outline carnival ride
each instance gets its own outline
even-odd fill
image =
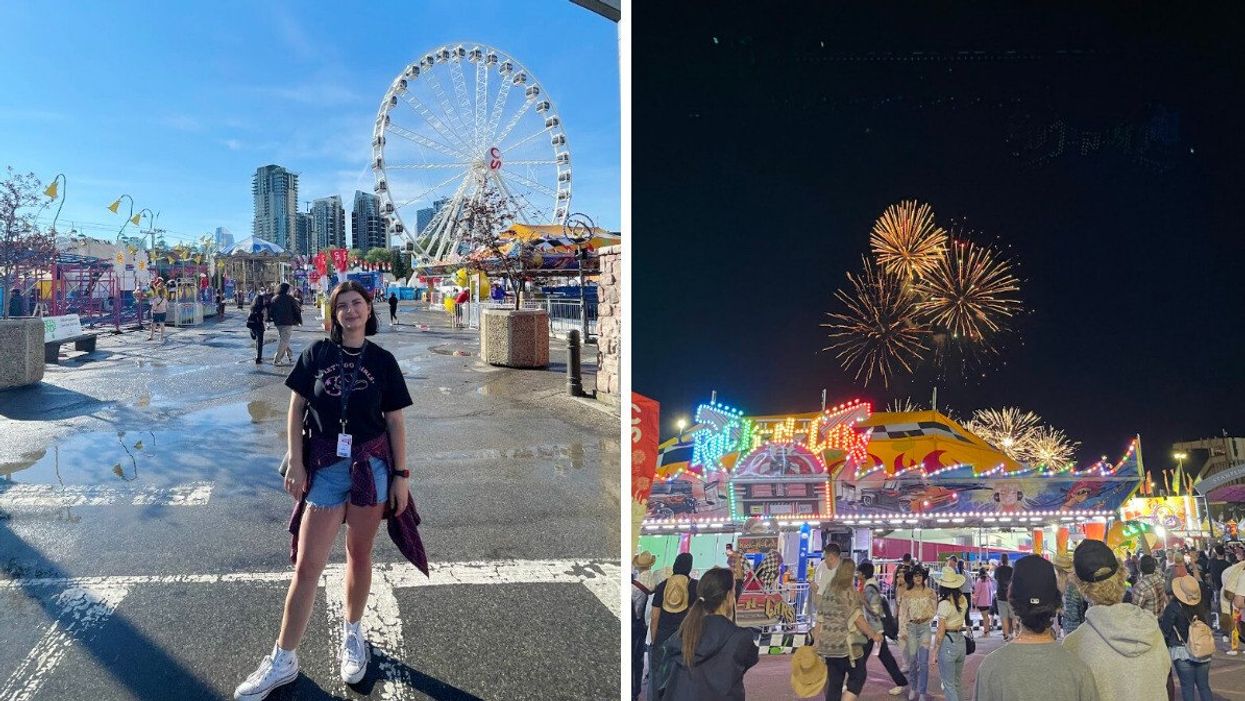
[[[571,154],[561,120],[548,93],[532,72],[502,50],[481,44],[467,43],[440,45],[404,67],[383,95],[374,125],[372,167],[382,215],[390,232],[411,241],[419,258],[435,261],[462,252],[464,233],[460,219],[465,203],[479,201],[482,193],[491,189],[503,195],[513,206],[521,223],[563,223],[569,215],[572,189]],[[409,213],[413,210],[424,210],[426,223]]]

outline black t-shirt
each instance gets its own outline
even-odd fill
[[[328,339],[321,339],[304,350],[286,380],[285,385],[309,401],[309,421],[312,434],[335,438],[340,431],[342,381],[355,373],[356,381],[348,402],[346,432],[352,435],[353,444],[357,446],[385,432],[387,428],[383,414],[410,406],[412,401],[399,365],[392,353],[373,343],[366,341],[360,356],[339,352],[339,346]],[[356,374],[354,369],[360,359],[362,362]]]
[[[1005,602],[1008,598],[1008,588],[1013,575],[1013,568],[1009,565],[1001,565],[996,568],[994,573],[997,585],[996,596]]]
[[[689,607],[678,613],[672,613],[662,610],[658,619],[657,634],[657,645],[663,642],[671,635],[675,633],[685,618],[692,602],[696,601],[698,580],[689,578],[688,593]],[[652,605],[654,610],[661,609],[663,603],[667,580],[660,583],[654,591]]]

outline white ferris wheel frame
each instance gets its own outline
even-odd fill
[[[372,168],[376,178],[375,191],[389,233],[404,237],[425,260],[439,260],[455,252],[462,239],[455,216],[462,202],[476,198],[492,183],[516,206],[519,220],[528,223],[532,208],[527,195],[542,195],[552,199],[553,222],[562,225],[569,216],[572,190],[570,148],[555,106],[531,72],[504,52],[481,43],[444,44],[408,65],[396,77],[382,99],[374,127]],[[413,196],[395,200],[388,170],[457,168],[452,176]],[[447,163],[387,163],[385,155],[386,131],[453,160]],[[413,232],[402,220],[400,209],[434,196],[438,190],[458,183],[447,204],[438,210],[424,231]],[[548,160],[506,161],[504,155],[543,135],[548,135],[553,156]],[[392,124],[390,111],[399,106],[399,100],[411,106],[437,138]],[[503,174],[504,165],[552,165],[557,173],[554,189],[515,171]],[[531,108],[544,117],[544,128],[510,144],[506,140]],[[408,91],[411,81],[424,78],[437,99],[437,105],[426,105]],[[501,120],[512,88],[523,88],[525,101],[502,127]],[[445,63],[452,81],[456,108],[432,69]],[[471,103],[462,64],[474,64],[476,72],[475,103]],[[490,108],[489,104],[489,78],[495,73],[501,84]]]

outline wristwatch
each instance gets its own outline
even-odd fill
[[[410,472],[408,468],[403,470],[396,470],[393,472],[394,476],[400,477],[408,479],[410,478]]]

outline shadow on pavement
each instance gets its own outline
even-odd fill
[[[141,632],[118,611],[114,611],[102,626],[75,640],[76,645],[95,659],[97,663],[136,699],[157,701],[169,698],[169,688],[177,688],[179,699],[218,699],[219,694]],[[0,549],[10,555],[9,571],[33,570],[40,577],[57,578],[74,576],[62,570],[15,534],[0,520]],[[55,601],[56,588],[22,583],[18,589],[45,611],[49,621],[64,625],[65,612]],[[124,661],[119,660],[119,650],[124,650]],[[143,664],[133,664],[140,659]]]
[[[0,417],[20,421],[44,421],[88,415],[97,412],[105,402],[95,397],[44,382],[6,390],[0,393]]]

